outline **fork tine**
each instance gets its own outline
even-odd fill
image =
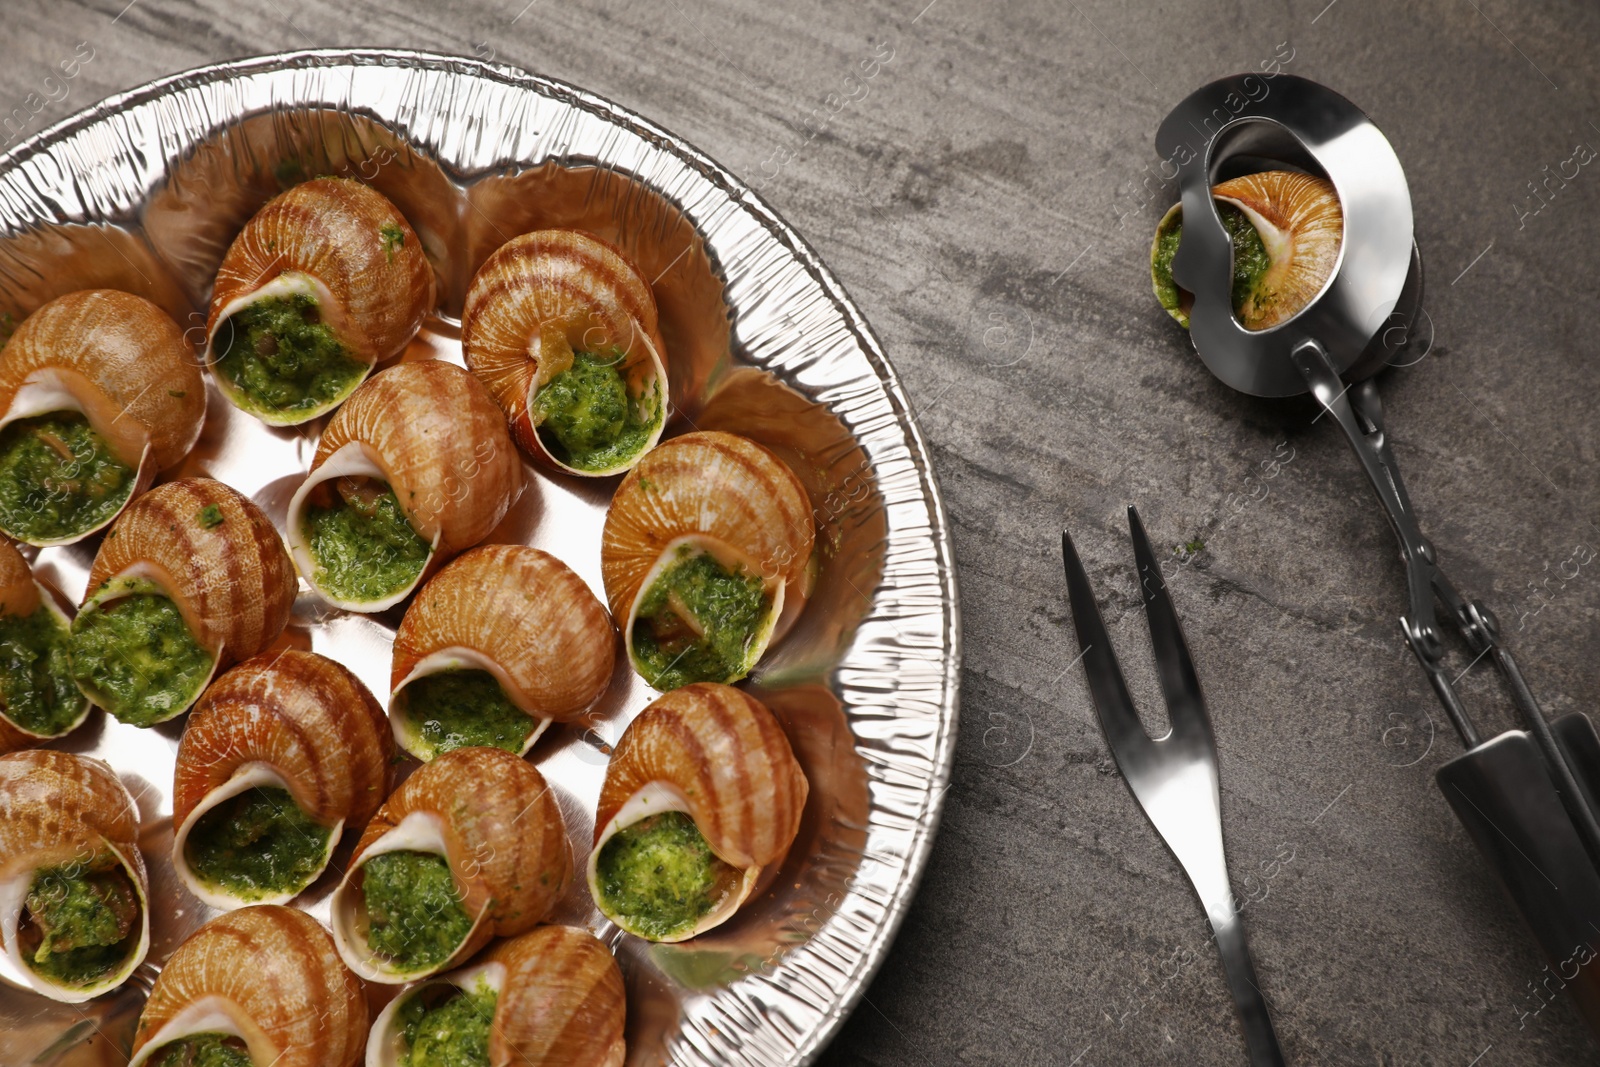
[[[1131,537],[1134,543],[1140,586],[1161,687],[1168,706],[1168,717],[1174,734],[1193,734],[1197,728],[1209,738],[1211,730],[1200,684],[1177,615],[1142,522],[1135,507],[1129,504],[1128,517]]]
[[[1129,694],[1087,576],[1069,533],[1062,530],[1062,550],[1071,608],[1089,686],[1106,741],[1120,767],[1127,755],[1153,743],[1145,731]]]

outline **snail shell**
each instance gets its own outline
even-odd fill
[[[576,230],[541,230],[514,238],[492,254],[475,275],[466,299],[462,321],[462,346],[467,365],[487,386],[509,420],[518,443],[533,456],[563,471],[582,476],[603,476],[626,470],[658,442],[665,419],[668,383],[654,297],[648,281],[620,251],[595,236]],[[571,365],[574,351],[599,352],[615,349],[623,352],[621,368],[634,403],[654,403],[657,417],[637,451],[602,466],[575,466],[561,458],[541,430],[535,396],[553,377]]]
[[[360,981],[343,966],[326,931],[305,912],[277,905],[259,905],[226,913],[205,924],[178,947],[156,981],[138,1022],[129,1067],[140,1067],[174,1041],[207,1033],[241,1039],[253,1063],[278,1067],[349,1067],[359,1061],[368,1028],[368,1006]]]
[[[1338,262],[1343,232],[1342,208],[1333,185],[1325,179],[1295,172],[1267,171],[1234,178],[1212,187],[1214,199],[1237,208],[1253,227],[1269,260],[1268,267],[1234,310],[1242,325],[1249,330],[1266,330],[1297,315],[1320,293]],[[1160,221],[1152,249],[1152,281],[1158,299],[1176,321],[1187,328],[1192,296],[1175,285],[1170,269],[1171,249],[1163,256],[1163,240],[1182,224],[1181,204],[1175,204]]]
[[[45,611],[64,636],[69,631],[70,621],[47,589],[36,581],[27,561],[10,542],[0,541],[0,619],[25,619],[39,611]],[[26,728],[13,718],[14,710],[4,704],[4,685],[0,682],[0,754],[34,746],[44,740],[66,735],[83,723],[91,706],[88,700],[80,697],[76,713],[64,728],[50,733],[38,733]]]
[[[256,656],[222,675],[205,691],[188,720],[176,757],[173,796],[173,866],[182,883],[205,904],[229,910],[250,903],[284,903],[321,875],[345,826],[365,826],[388,793],[394,745],[380,706],[367,688],[346,667],[318,654],[287,649]],[[254,787],[285,788],[304,813],[330,830],[327,848],[317,869],[301,883],[276,894],[248,898],[202,881],[191,868],[185,843],[198,820],[217,805]]]
[[[407,1051],[398,1012],[412,997],[444,985],[470,991],[485,985],[497,994],[489,1038],[488,1067],[620,1067],[624,1060],[625,987],[611,952],[587,930],[548,924],[494,945],[474,965],[412,986],[395,998],[376,1018],[367,1044],[366,1067],[401,1067]]]
[[[14,421],[55,412],[82,413],[92,430],[104,440],[110,453],[135,474],[127,501],[148,486],[155,474],[180,462],[199,438],[206,409],[204,381],[179,327],[165,311],[139,296],[112,290],[86,290],[59,296],[37,309],[18,326],[0,356],[0,429]],[[60,538],[40,538],[6,528],[2,532],[28,543],[43,545],[72,543],[110,524],[121,509],[91,526]]]
[[[613,615],[622,625],[627,651],[636,668],[641,667],[633,646],[639,606],[655,579],[683,546],[708,553],[725,567],[759,575],[772,604],[748,645],[746,669],[757,662],[769,642],[803,607],[815,537],[815,515],[804,487],[792,471],[765,448],[748,439],[721,431],[685,433],[656,447],[624,478],[610,505],[603,530],[601,552],[602,578]],[[742,672],[716,681],[729,682],[743,676]]]
[[[639,820],[673,810],[688,814],[716,856],[744,874],[739,886],[686,932],[656,940],[683,941],[725,922],[754,891],[764,871],[781,862],[797,835],[809,787],[780,724],[765,706],[741,690],[719,684],[699,683],[679,688],[658,698],[631,723],[617,745],[607,771],[597,807],[595,843],[588,862],[587,877],[595,904],[622,928],[638,934],[626,918],[608,912],[599,884],[598,863],[602,848],[615,833]]]
[[[142,963],[149,948],[148,877],[138,846],[139,814],[132,796],[107,764],[100,760],[52,750],[31,750],[0,756],[0,935],[9,964],[38,992],[57,1001],[78,1003],[118,986]],[[51,868],[92,869],[105,859],[122,870],[135,893],[138,915],[129,925],[128,935],[134,939],[127,956],[115,970],[87,984],[67,985],[37,972],[24,962],[23,923],[26,900],[37,872]]]
[[[278,638],[288,621],[296,593],[293,565],[273,525],[261,508],[224,483],[204,477],[168,482],[142,495],[125,511],[103,541],[91,567],[86,594],[75,621],[81,623],[89,612],[129,593],[155,591],[173,600],[194,639],[215,658],[212,674],[241,659],[257,654]],[[173,718],[197,699],[210,679],[209,674],[186,702],[162,717]]]
[[[615,638],[609,615],[581,578],[557,558],[533,547],[492,545],[475,548],[443,568],[423,588],[406,613],[395,635],[391,676],[390,718],[399,746],[420,759],[430,759],[436,749],[423,736],[420,714],[402,694],[418,677],[463,668],[488,671],[511,702],[537,722],[518,753],[526,753],[551,721],[572,721],[605,692],[615,664]]]
[[[215,370],[217,339],[230,318],[259,300],[304,295],[315,301],[320,317],[353,358],[369,367],[400,352],[412,339],[435,302],[435,275],[417,236],[403,214],[380,193],[354,180],[328,177],[304,182],[273,198],[244,226],[224,257],[215,282],[208,318],[205,362]],[[354,378],[340,393],[317,405],[268,409],[246,397],[225,374],[214,373],[218,386],[230,402],[273,425],[301,424],[339,405],[366,375]]]
[[[365,612],[380,611],[400,601],[436,566],[486,537],[499,523],[521,489],[521,466],[501,413],[481,383],[459,366],[434,360],[421,360],[392,366],[364,383],[334,416],[321,437],[309,474],[290,502],[287,516],[288,544],[296,566],[318,592],[338,607]],[[414,580],[392,595],[368,601],[339,598],[320,586],[304,519],[314,490],[324,482],[345,477],[369,477],[389,484],[409,525],[430,547],[428,562]]]
[[[390,796],[364,831],[349,868],[331,900],[331,922],[338,950],[352,970],[369,981],[396,984],[437,973],[468,958],[494,937],[524,933],[545,918],[572,880],[572,857],[557,799],[538,770],[512,753],[489,747],[468,747],[444,753],[418,770]],[[405,972],[380,956],[367,944],[365,900],[359,876],[365,864],[377,855],[395,851],[416,851],[444,856],[462,904],[474,925],[452,955],[429,969]]]

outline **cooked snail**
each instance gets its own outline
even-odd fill
[[[587,709],[606,689],[615,665],[615,638],[608,614],[581,578],[553,556],[532,547],[495,545],[475,548],[443,568],[426,584],[408,609],[396,633],[392,660],[390,717],[398,744],[424,761],[453,748],[486,744],[524,755],[552,720],[569,721]]]
[[[502,519],[521,488],[521,466],[502,415],[480,382],[460,367],[433,359],[392,366],[362,385],[333,417],[320,439],[309,474],[290,502],[286,519],[290,552],[301,574],[330,602],[345,609],[372,613],[394,605],[416,587],[426,571],[485,538]]]
[[[1219,214],[1234,244],[1232,301],[1236,316],[1247,330],[1265,330],[1291,318],[1305,308],[1323,288],[1337,263],[1343,230],[1342,210],[1334,186],[1324,179],[1296,172],[1268,171],[1231,179],[1212,187]],[[1181,205],[1174,205],[1159,222],[1151,254],[1152,285],[1159,302],[1186,329],[1193,296],[1177,287],[1170,266],[1179,245],[1182,229]]]
[[[796,837],[809,786],[773,713],[748,694],[728,686],[701,683],[670,691],[646,708],[625,731],[608,766],[597,809],[595,844],[588,861],[587,878],[595,904],[620,928],[652,941],[677,942],[696,936],[726,921],[754,891],[764,873],[782,861]]]
[[[205,413],[205,385],[181,330],[166,312],[139,296],[112,290],[86,290],[63,295],[41,306],[20,324],[0,355],[0,532],[35,546],[71,543],[108,525],[157,474],[181,461],[199,437]]]
[[[303,423],[337,406],[366,378],[376,363],[399,353],[416,333],[435,300],[435,276],[415,232],[400,211],[380,193],[351,179],[320,178],[297,185],[268,202],[244,227],[224,257],[213,290],[208,319],[205,358],[225,398],[271,425]]]
[[[602,575],[612,613],[622,627],[630,660],[645,680],[661,691],[697,681],[731,682],[744,677],[761,657],[782,619],[792,619],[805,601],[815,534],[813,511],[805,490],[793,472],[761,445],[726,432],[694,432],[665,442],[646,455],[621,483],[609,508],[602,535]]]
[[[311,884],[324,870],[345,826],[365,826],[387,794],[395,745],[377,700],[350,670],[320,655],[295,650],[281,650],[256,656],[225,673],[205,691],[190,716],[177,752],[173,793],[173,866],[180,880],[206,905],[230,909],[249,903],[285,903]]]
[[[221,482],[200,478],[168,482],[140,496],[120,517],[102,543],[91,568],[86,596],[73,622],[70,644],[75,679],[84,694],[121,721],[145,727],[173,718],[188,708],[199,696],[216,671],[261,651],[276,639],[288,621],[296,590],[292,564],[271,522],[258,506]]]
[[[0,753],[30,747],[42,741],[65,735],[84,721],[90,706],[73,681],[68,641],[71,623],[46,588],[37,583],[25,559],[10,543],[0,542]]]
[[[57,1001],[81,1002],[120,985],[142,962],[149,947],[148,878],[138,846],[139,816],[134,800],[109,766],[99,760],[51,750],[31,750],[0,756],[0,930],[5,954],[35,990]]]
[[[361,983],[342,964],[326,931],[310,915],[284,906],[260,905],[229,912],[210,921],[181,944],[161,971],[138,1022],[129,1067],[349,1067],[359,1061],[368,1029],[369,1013]]]
[[[620,1067],[624,1058],[625,991],[621,974],[609,950],[588,931],[565,926],[542,926],[491,947],[474,965],[428,980],[401,992],[375,1019],[367,1046],[366,1067],[406,1067],[418,1063],[482,1064],[486,1067]]]
[[[352,862],[331,900],[331,922],[338,951],[357,974],[370,981],[395,984],[435,974],[466,959],[493,937],[522,933],[543,920],[571,882],[572,858],[559,806],[541,774],[530,764],[500,748],[478,747],[450,750],[422,767],[392,794],[363,832]]]
[[[619,250],[589,234],[573,230],[544,230],[515,237],[490,256],[476,274],[467,295],[462,318],[462,346],[468,368],[482,379],[510,420],[518,443],[535,457],[575,475],[600,476],[627,470],[660,439],[667,405],[667,375],[657,325],[657,309],[649,282]]]

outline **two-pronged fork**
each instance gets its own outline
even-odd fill
[[[1284,1061],[1247,947],[1246,937],[1228,875],[1222,834],[1216,749],[1202,691],[1166,586],[1135,507],[1129,506],[1128,515],[1147,620],[1171,728],[1163,738],[1152,739],[1145,730],[1130,697],[1085,572],[1069,534],[1063,530],[1062,543],[1070,600],[1088,682],[1105,739],[1131,792],[1188,875],[1208,915],[1223,962],[1228,984],[1241,1018],[1251,1067],[1282,1067]]]

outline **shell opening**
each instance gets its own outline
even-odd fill
[[[700,681],[730,683],[745,677],[764,654],[784,609],[785,587],[777,578],[764,578],[760,566],[746,554],[715,538],[693,533],[670,541],[642,580],[628,614],[624,631],[629,660],[649,684],[663,691]]]
[[[414,811],[370,845],[344,877],[331,899],[330,920],[336,947],[350,969],[368,981],[393,985],[434,974],[459,961],[481,944],[493,901],[485,894],[477,894],[461,882],[450,859],[440,817],[432,812]],[[410,892],[412,896],[400,903],[426,916],[425,920],[406,924],[402,909],[376,923],[367,868],[379,857],[402,855],[404,865],[385,873],[382,890],[388,904]],[[413,959],[427,962],[408,967],[373,943],[375,924],[392,926],[392,937],[384,937],[385,943],[403,947],[408,940],[414,952]],[[442,863],[450,892],[444,892],[437,874]],[[433,857],[432,863],[410,857]]]
[[[0,943],[5,948],[6,978],[60,1002],[80,1003],[122,984],[144,958],[149,948],[148,901],[140,867],[118,847],[100,836],[101,848],[88,855],[62,856],[63,862],[20,869],[0,883]],[[59,924],[48,912],[54,905],[61,908]],[[56,953],[57,935],[69,946]],[[76,915],[82,928],[71,927]]]
[[[127,1067],[141,1067],[163,1053],[174,1043],[204,1035],[236,1040],[242,1043],[253,1064],[271,1064],[277,1062],[282,1053],[262,1029],[231,999],[215,994],[205,994],[184,1007],[152,1034],[130,1061]]]
[[[61,737],[73,731],[85,721],[93,704],[78,689],[69,672],[65,672],[65,684],[71,687],[71,696],[77,698],[70,716],[63,725],[55,722],[47,732],[38,732],[18,721],[14,704],[8,702],[6,707],[0,710],[0,719],[25,736],[41,740]],[[37,605],[25,614],[14,616],[0,616],[0,633],[4,633],[15,619],[18,630],[34,625],[40,611],[45,612],[48,619],[63,634],[70,634],[71,621],[47,588],[35,581],[31,584],[37,596]],[[8,638],[26,643],[26,633],[12,633]],[[41,656],[41,662],[47,664],[49,658]],[[35,688],[54,688],[35,684]]]
[[[472,745],[486,745],[525,755],[550,726],[551,719],[540,716],[524,692],[516,685],[502,665],[475,649],[453,646],[426,655],[393,690],[388,711],[396,742],[408,753],[426,762],[450,749]]]
[[[480,995],[487,990],[497,1001],[505,986],[506,968],[502,963],[492,962],[460,969],[420,983],[403,991],[387,1004],[375,1019],[370,1033],[365,1056],[365,1067],[402,1067],[411,1050],[405,1038],[405,1017],[410,1006],[420,998],[431,1008],[437,1008],[463,993]],[[446,1042],[453,1043],[462,1037],[453,1026],[446,1030]],[[493,1008],[491,1003],[490,1018],[481,1020],[485,1031],[491,1025]],[[466,1020],[469,1026],[477,1024],[472,1012]]]
[[[340,301],[320,279],[302,272],[283,272],[252,291],[227,303],[217,314],[203,353],[203,362],[212,369],[219,388],[231,403],[272,425],[294,425],[308,421],[340,405],[370,373],[378,358],[365,336],[355,330]]]
[[[157,472],[149,433],[137,421],[83,402],[79,396],[94,389],[90,383],[70,381],[60,370],[41,370],[31,375],[16,392],[0,424],[0,531],[16,540],[42,547],[74,543],[109,526],[140,491],[148,487]],[[47,494],[41,486],[44,479],[53,485]]]
[[[587,862],[587,878],[593,900],[603,913],[625,931],[655,942],[673,943],[690,939],[727,921],[755,889],[763,868],[738,869],[717,857],[692,820],[687,800],[675,785],[658,781],[647,783],[634,793],[602,828]],[[626,834],[643,823],[646,833]],[[638,913],[629,914],[629,906],[643,903]],[[624,836],[613,850],[608,848],[621,832]]]
[[[537,366],[523,401],[533,436],[545,458],[559,468],[579,476],[604,476],[628,470],[659,441],[665,422],[668,395],[666,371],[662,358],[646,331],[631,322],[632,334],[622,346],[610,339],[590,336],[597,327],[580,330],[548,324],[530,339],[529,357]]]
[[[75,680],[85,696],[121,721],[145,727],[166,721],[186,711],[199,697],[217,671],[224,650],[205,647],[183,605],[170,595],[171,578],[153,566],[138,564],[108,579],[79,610],[72,623],[70,643]]]
[[[426,541],[411,525],[391,486],[381,458],[364,442],[352,441],[340,447],[309,475],[291,499],[286,518],[288,549],[298,571],[331,605],[358,612],[380,612],[404,599],[420,583],[436,555],[441,533]]]
[[[304,824],[313,822],[293,797],[291,786],[274,767],[261,761],[240,765],[229,779],[206,795],[187,816],[174,834],[173,867],[186,888],[205,904],[224,910],[254,904],[280,904],[291,900],[319,877],[330,861],[343,829],[344,819],[314,830]],[[248,825],[257,833],[247,841],[230,839],[225,827],[219,834],[224,840],[201,840],[201,866],[214,868],[221,877],[208,881],[195,871],[190,839],[207,814],[237,798],[243,798],[248,810],[229,814],[249,816],[229,820],[235,825]],[[285,811],[276,789],[285,793],[294,811]],[[286,880],[276,888],[260,885],[281,876]],[[227,862],[231,852],[243,852],[245,858]],[[219,831],[208,825],[199,831],[202,838],[208,830]]]

